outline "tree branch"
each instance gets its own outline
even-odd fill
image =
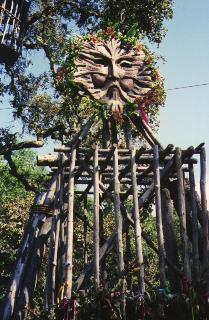
[[[59,0],[61,1],[57,1],[56,5],[49,5],[44,9],[41,11],[36,12],[28,18],[28,25],[30,25],[36,22],[40,19],[45,15],[49,16],[50,15],[55,15],[56,11],[61,9],[63,5],[70,5],[76,9],[79,13],[86,13],[88,12],[88,14],[96,17],[100,17],[100,15],[98,11],[94,10],[88,10],[85,8],[81,8],[77,2],[75,1],[63,0]]]
[[[24,148],[39,148],[43,146],[44,144],[43,138],[39,140],[35,141],[23,141],[19,143],[12,145],[8,146],[6,145],[2,147],[1,147],[0,151],[0,155],[5,155],[11,153],[11,151],[20,150]]]
[[[20,181],[24,186],[27,192],[28,191],[37,192],[37,188],[33,185],[29,183],[25,176],[19,173],[17,167],[15,163],[12,159],[12,155],[11,152],[7,152],[9,153],[4,154],[5,161],[6,159],[8,163],[10,168],[10,173]]]

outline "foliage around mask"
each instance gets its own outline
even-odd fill
[[[116,29],[118,28],[109,27],[105,30],[100,30],[96,33],[83,36],[77,36],[72,38],[69,43],[69,47],[65,60],[60,68],[58,68],[56,80],[61,91],[64,91],[73,98],[80,96],[80,105],[86,104],[88,110],[92,113],[92,112],[99,116],[102,114],[103,118],[108,118],[110,115],[105,104],[95,99],[87,93],[85,91],[81,84],[75,83],[74,78],[74,73],[76,69],[75,63],[84,42],[94,42],[92,43],[107,41],[113,38],[118,39],[123,46],[133,48],[136,50],[143,50],[145,56],[144,60],[148,66],[148,68],[151,72],[151,76],[153,81],[153,86],[150,92],[144,98],[140,98],[134,102],[127,103],[124,108],[124,115],[129,117],[133,112],[138,114],[137,109],[139,105],[143,104],[149,116],[155,118],[159,110],[159,106],[164,104],[166,96],[163,84],[163,81],[159,73],[157,66],[157,57],[150,51],[146,45],[139,43],[140,33],[138,29],[134,26],[126,35]],[[156,119],[154,119],[154,127],[156,124]]]

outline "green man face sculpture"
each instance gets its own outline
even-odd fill
[[[134,102],[136,98],[145,96],[151,90],[153,83],[151,77],[151,73],[145,60],[145,55],[140,46],[137,48],[124,47],[119,40],[114,38],[105,41],[87,42],[83,43],[82,48],[76,61],[76,67],[74,75],[75,82],[82,84],[86,91],[89,92],[92,97],[106,104],[113,113],[117,112],[122,113],[123,109],[123,106],[129,102]]]

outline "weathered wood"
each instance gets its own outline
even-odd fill
[[[44,215],[37,214],[33,214],[29,220],[27,225],[25,229],[25,232],[19,253],[19,257],[15,266],[14,272],[12,278],[7,294],[5,298],[3,310],[3,319],[5,320],[10,319],[13,313],[15,302],[16,297],[27,263],[34,241],[38,226],[41,220],[43,219]],[[46,197],[46,193],[41,193],[39,197],[36,198],[35,204],[39,205],[43,204]]]
[[[46,155],[42,156],[42,155],[37,157],[37,165],[40,166],[46,166],[53,167],[59,165],[60,160],[59,156],[55,155]],[[152,163],[153,159],[152,155],[147,154],[142,155],[137,161],[138,164],[143,164],[147,165]],[[118,156],[119,164],[126,165],[128,160],[130,160],[130,156],[120,156],[119,158]],[[185,158],[184,160],[184,164],[193,163],[193,164],[197,164],[197,159],[189,159]],[[76,166],[81,166],[82,162],[85,161],[85,157],[80,157],[80,158],[76,160]],[[106,157],[99,157],[99,162],[102,166],[106,161]],[[164,163],[167,163],[173,157],[169,155],[165,157],[164,158]],[[66,160],[64,164],[65,166],[69,166],[70,161],[69,161],[66,156],[65,160]],[[89,160],[88,165],[89,165],[93,166],[93,160]],[[114,161],[110,160],[108,164],[108,165],[112,166]]]
[[[96,291],[98,291],[100,286],[100,275],[99,254],[100,243],[99,222],[99,176],[98,155],[98,145],[95,145],[94,156],[94,166],[93,170],[94,176],[94,275],[95,287]]]
[[[66,146],[71,148],[76,147],[84,140],[93,124],[95,120],[94,114],[90,119],[89,118],[85,124],[84,124],[80,130],[73,138],[70,142],[66,143]]]
[[[131,147],[132,145],[133,136],[132,138],[131,126],[130,121],[129,119],[126,119],[123,125],[124,132],[126,141],[126,145],[129,151]],[[118,151],[119,153],[119,150]]]
[[[157,139],[149,126],[140,118],[134,115],[132,115],[130,119],[136,127],[138,131],[145,135],[145,139],[147,139],[149,144],[151,145],[156,144],[163,150],[164,149],[163,147]]]
[[[77,279],[74,285],[73,290],[76,292],[82,287],[83,283],[87,281],[93,270],[94,263],[93,261],[89,263],[89,264]],[[108,238],[100,250],[100,260],[102,263],[102,261],[111,249],[116,239],[116,232],[114,232],[110,238]],[[148,203],[150,199],[154,189],[154,184],[152,184],[146,192],[140,197],[139,202],[139,209],[142,208],[145,202]],[[157,254],[159,254],[158,250],[155,246],[155,245],[145,231],[142,230],[142,236],[147,243],[150,247]],[[123,207],[124,210],[120,211],[124,214],[124,220],[125,218],[128,223],[129,224],[126,223],[124,229],[123,227],[123,232],[125,232],[128,225],[134,226],[134,222],[128,213],[125,207]],[[166,166],[162,172],[161,177],[162,178],[171,170],[175,162],[175,161],[174,157]],[[182,272],[173,264],[174,263],[167,258],[166,257],[166,261],[170,268],[172,268],[178,276],[182,277]],[[191,155],[194,151],[193,147],[187,149],[187,154]],[[122,209],[122,206],[120,208]]]
[[[73,264],[72,266],[73,248],[73,234],[74,212],[74,176],[75,172],[74,171],[75,167],[76,155],[76,148],[72,147],[70,163],[69,181],[68,186],[68,203],[67,224],[67,230],[66,251],[66,282],[65,280],[66,288],[65,293],[68,299],[72,298],[71,297],[72,285],[72,272]]]
[[[137,262],[140,269],[139,274],[139,290],[143,295],[145,290],[144,275],[144,266],[142,249],[141,230],[140,217],[139,213],[138,194],[137,182],[136,173],[136,164],[135,160],[136,154],[136,150],[134,146],[131,149],[131,165],[132,183],[133,201],[134,221],[135,234],[136,248]]]
[[[197,211],[195,193],[195,184],[194,169],[192,164],[189,164],[189,177],[190,185],[191,199],[192,219],[192,241],[193,265],[194,281],[195,283],[199,282],[200,273],[199,258],[198,239],[198,224]]]
[[[60,186],[60,174],[58,174],[56,184],[55,196],[53,212],[52,224],[51,229],[50,236],[50,240],[48,254],[48,262],[46,278],[45,293],[45,297],[44,306],[46,310],[49,310],[54,303],[54,297],[53,286],[54,286],[52,273],[53,275],[53,267],[54,269],[53,261],[55,246],[55,238],[57,219],[57,215],[59,214],[58,209],[59,196]]]
[[[84,268],[87,265],[88,261],[88,255],[87,238],[87,195],[84,200],[84,219],[83,224],[84,240]]]
[[[108,154],[106,158],[106,161],[104,162],[102,166],[100,166],[100,172],[103,172],[106,168],[108,166],[109,162],[112,157],[114,151],[114,147],[113,147]],[[79,200],[82,201],[86,196],[89,192],[93,184],[93,180],[92,182],[90,182],[88,186],[85,190],[81,196]],[[87,167],[87,164],[84,162],[82,162],[85,169],[87,169],[85,168],[90,169],[88,168]],[[88,172],[90,176],[92,176],[92,172],[88,170],[87,171]]]
[[[108,148],[110,145],[110,136],[109,123],[108,119],[103,118],[102,120],[103,122],[102,139],[102,142],[103,148]]]
[[[120,210],[120,186],[118,168],[118,154],[117,147],[115,144],[114,157],[114,168],[113,166],[114,172],[113,182],[114,184],[114,208],[115,222],[117,233],[117,250],[118,266],[118,270],[120,274],[123,272],[124,268],[123,246],[122,235],[122,218]]]
[[[39,232],[33,249],[30,253],[31,257],[24,274],[25,275],[23,284],[21,286],[18,296],[17,301],[16,299],[17,304],[14,311],[14,318],[17,317],[16,319],[24,319],[25,317],[27,307],[31,301],[37,282],[38,276],[44,255],[51,228],[52,217],[50,215],[44,222],[41,227]]]
[[[203,146],[200,153],[200,183],[201,197],[201,201],[203,217],[203,263],[202,270],[204,275],[205,285],[205,289],[207,293],[209,289],[209,266],[208,268],[209,262],[209,253],[208,232],[208,212],[207,208],[206,187],[206,154],[205,149]]]
[[[165,188],[161,190],[162,208],[162,213],[163,231],[165,244],[166,256],[172,264],[178,268],[179,268],[178,248],[175,234],[173,216],[173,204],[171,200],[170,191],[166,188]],[[176,272],[169,266],[168,271],[168,276],[170,284],[171,291],[172,293],[176,293],[180,292],[180,284],[179,280],[176,276]]]
[[[187,232],[186,227],[186,213],[185,196],[184,183],[183,179],[182,164],[182,153],[180,148],[176,148],[176,163],[177,179],[178,193],[178,197],[180,224],[180,230],[182,242],[183,250],[183,269],[185,277],[189,280],[191,280],[191,275],[189,259],[189,248]]]
[[[164,149],[162,145],[160,143],[151,129],[151,128],[142,118],[142,124],[145,130],[149,135],[150,137],[156,145],[158,145],[161,150],[163,150]]]
[[[120,190],[119,173],[118,156],[118,152],[117,145],[114,145],[115,148],[113,156],[114,162],[113,170],[114,174],[113,176],[114,192],[114,213],[116,230],[117,238],[116,237],[117,252],[118,268],[119,276],[121,277],[123,273],[124,269],[124,263],[123,242],[123,219],[121,214],[120,205],[121,207],[120,196]],[[122,319],[125,320],[126,316],[125,309],[125,296],[123,293],[122,298],[121,310],[122,314]],[[125,280],[122,276],[122,292],[126,291],[125,290]]]
[[[44,251],[47,238],[40,238],[40,234],[45,234],[44,232],[46,231],[50,221],[45,222],[45,214],[41,214],[37,213],[32,215],[32,221],[30,218],[28,225],[26,229],[26,236],[24,236],[20,251],[20,255],[18,259],[14,273],[12,277],[11,285],[9,289],[8,295],[5,300],[4,311],[5,315],[5,319],[9,319],[13,313],[15,308],[20,308],[22,314],[25,304],[30,300],[34,290],[36,284],[35,280],[40,266],[39,262],[36,258],[36,247],[38,251],[40,249],[40,261],[43,257],[41,254]],[[55,174],[50,183],[47,192],[42,195],[43,199],[41,201],[41,205],[44,198],[44,205],[51,205],[54,199],[55,188],[57,175]],[[14,306],[15,298],[17,294],[18,290],[20,291],[18,301],[19,306]],[[23,281],[23,273],[24,275],[29,268],[30,272],[30,276]],[[27,265],[32,265],[34,269],[30,271],[30,267]],[[24,285],[27,285],[27,289],[24,293]],[[32,256],[32,262],[28,259]],[[31,255],[35,252],[33,256]]]
[[[155,197],[156,217],[156,221],[157,237],[158,243],[159,257],[160,277],[160,284],[161,288],[165,288],[166,283],[165,264],[165,256],[164,239],[163,232],[162,219],[161,200],[160,177],[159,160],[158,145],[154,145],[153,150],[153,164],[155,191]]]
[[[56,216],[55,229],[55,237],[54,248],[52,264],[52,286],[51,301],[52,305],[54,305],[56,301],[55,302],[56,284],[57,286],[56,276],[58,261],[58,247],[60,239],[61,221],[61,215],[63,212],[63,206],[64,186],[64,181],[63,177],[64,173],[64,168],[61,167],[58,183],[58,192],[59,192],[58,196],[58,200],[56,204],[56,211],[55,218]],[[61,284],[61,280],[60,283],[58,284]]]
[[[81,273],[77,279],[74,284],[73,289],[74,292],[78,292],[82,286],[84,282],[86,282],[89,277],[92,273],[94,269],[94,260],[92,260],[86,267],[82,273]],[[109,251],[110,251],[113,244],[116,238],[116,232],[114,232],[106,241],[100,249],[100,263],[101,263]]]

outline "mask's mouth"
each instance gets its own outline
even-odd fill
[[[123,111],[123,106],[121,102],[117,100],[112,100],[112,102],[111,100],[109,104],[108,104],[111,111],[114,112],[118,112],[122,113]]]
[[[110,112],[113,118],[117,121],[121,122],[123,117],[123,104],[118,100],[111,100],[110,102],[109,100],[108,107]]]

